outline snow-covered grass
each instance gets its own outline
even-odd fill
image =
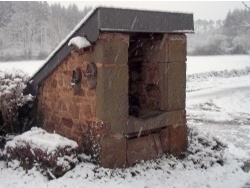
[[[188,120],[190,127],[194,126],[204,132],[211,133],[212,135],[229,144],[231,153],[240,158],[246,160],[250,160],[250,117],[250,74],[244,75],[240,76],[224,78],[226,77],[217,77],[211,76],[210,78],[202,79],[197,79],[187,83],[187,87],[190,92],[187,92],[187,108]],[[241,70],[237,71],[241,73]]]
[[[164,156],[154,161],[148,161],[130,168],[113,170],[101,168],[90,163],[80,163],[72,170],[68,172],[62,177],[58,179],[50,181],[34,169],[32,169],[26,173],[20,168],[6,168],[6,163],[0,160],[0,187],[90,187],[153,187],[200,188],[204,187],[219,188],[223,187],[232,188],[249,187],[250,181],[250,173],[244,172],[241,168],[244,162],[250,160],[250,87],[250,75],[247,67],[250,67],[250,56],[237,56],[188,57],[187,66],[188,81],[187,82],[187,100],[186,105],[188,126],[191,131],[189,135],[189,146],[187,157],[183,160],[179,160],[172,157],[168,157]],[[224,144],[218,146],[216,140]],[[35,67],[29,67],[34,71]],[[223,145],[227,146],[225,149]]]
[[[242,171],[239,162],[231,157],[227,148],[210,136],[199,132],[195,129],[191,129],[189,133],[189,146],[186,159],[180,160],[170,156],[164,156],[153,161],[148,161],[126,169],[118,169],[114,170],[102,168],[87,162],[78,164],[75,168],[67,173],[62,177],[53,181],[49,181],[46,179],[34,169],[29,170],[26,175],[21,168],[17,168],[13,164],[13,168],[6,168],[4,163],[0,161],[0,167],[2,171],[0,178],[3,187],[31,187],[35,185],[38,187],[117,187],[185,187],[205,187],[209,186],[214,187],[219,187],[222,185],[226,187],[238,187],[244,184],[248,177],[248,174]],[[12,174],[12,181],[3,181],[3,178],[9,174]],[[237,178],[237,183],[235,180]]]
[[[250,66],[250,55],[224,55],[222,56],[188,56],[187,59],[187,73],[190,74],[201,73],[213,71],[231,70],[234,69],[243,69],[247,66]]]
[[[2,62],[0,60],[0,71],[4,71],[13,72],[13,68],[14,70],[21,70],[28,74],[30,76],[32,75],[45,63],[44,60],[40,60],[38,61],[18,61]]]

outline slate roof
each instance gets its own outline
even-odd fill
[[[117,8],[98,7],[94,9],[90,12],[85,17],[67,37],[59,45],[50,55],[45,61],[45,63],[34,75],[31,79],[26,88],[23,94],[28,94],[37,95],[37,89],[42,81],[55,69],[72,50],[68,45],[69,40],[73,37],[80,36],[85,36],[90,42],[94,42],[98,39],[100,32],[109,32],[140,33],[194,33],[193,14],[187,13],[165,12],[142,10],[125,9]]]

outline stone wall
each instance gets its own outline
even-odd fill
[[[110,125],[104,122],[113,118],[127,117],[127,88],[128,86],[126,80],[128,79],[127,64],[128,35],[122,34],[102,34],[97,42],[87,51],[81,50],[77,50],[69,55],[43,82],[39,89],[38,109],[43,113],[43,127],[50,132],[54,131],[77,142],[82,149],[93,156],[96,162],[100,162],[100,144],[101,140],[110,134]],[[75,86],[71,85],[72,74],[74,69],[81,69],[84,73],[89,62],[94,62],[97,67],[97,85],[95,89],[89,91],[86,79],[83,74],[76,93]],[[121,101],[118,105],[117,101]]]
[[[97,122],[96,113],[96,90],[88,90],[87,85],[86,79],[82,78],[80,84],[80,90],[78,94],[74,94],[73,88],[71,84],[72,73],[75,68],[79,68],[82,70],[86,70],[86,66],[88,62],[75,53],[67,57],[64,61],[53,73],[49,75],[40,88],[39,97],[39,109],[43,112],[44,120],[44,128],[51,132],[55,131],[60,134],[76,141],[81,147],[83,142],[82,139],[83,134],[87,131],[89,125]]]
[[[128,166],[140,161],[154,158],[165,153],[171,153],[178,154],[186,149],[187,145],[187,133],[185,109],[186,57],[186,39],[185,35],[179,34],[173,34],[163,35],[159,38],[151,40],[144,48],[144,61],[141,72],[143,86],[141,99],[146,107],[153,107],[149,110],[159,110],[160,113],[148,118],[137,118],[129,115],[129,76],[130,78],[128,62],[130,39],[129,34],[109,33],[105,33],[100,35],[95,44],[88,51],[78,50],[71,54],[44,80],[39,92],[39,109],[44,113],[44,128],[49,131],[54,131],[62,135],[77,141],[80,146],[86,152],[92,154],[96,162],[103,166],[112,168]],[[97,85],[95,89],[89,91],[85,76],[82,77],[77,93],[74,89],[70,83],[73,69],[79,68],[84,71],[86,70],[86,65],[91,62],[95,63],[97,67]]]

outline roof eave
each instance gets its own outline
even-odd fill
[[[91,11],[61,43],[58,46],[49,56],[45,61],[45,63],[34,75],[28,85],[24,93],[27,94],[31,93],[32,95],[36,95],[38,91],[37,89],[43,80],[69,55],[72,50],[68,45],[69,40],[73,37],[80,36],[85,36],[91,43],[95,42],[98,38],[100,32],[123,32],[154,33],[194,33],[193,16],[194,15],[187,13],[158,12],[154,11],[142,11],[128,9],[97,7]],[[120,22],[121,19],[124,22]]]

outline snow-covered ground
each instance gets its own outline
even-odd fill
[[[226,56],[188,56],[187,59],[187,74],[191,74],[214,71],[219,71],[227,69],[228,70],[238,69],[242,69],[248,66],[250,66],[250,55],[232,55],[228,56],[224,55]],[[33,60],[34,61],[28,60],[30,61],[23,61],[1,62],[0,60],[0,71],[9,71],[13,69],[20,69],[26,72],[30,75],[33,75],[45,62],[45,60],[37,60],[39,61]]]
[[[250,160],[250,67],[250,56],[243,55],[241,56],[226,56],[188,57],[187,66],[187,115],[188,125],[191,129],[189,153],[188,157],[182,161],[171,158],[163,157],[155,161],[151,161],[123,170],[112,170],[100,168],[90,163],[81,163],[62,177],[58,179],[50,181],[34,169],[26,172],[19,168],[15,169],[7,168],[4,162],[0,161],[0,187],[89,187],[135,187],[139,188],[154,187],[198,188],[207,187],[222,187],[233,188],[250,187],[250,172],[247,173],[242,170],[243,162]],[[20,67],[27,70],[31,76],[41,65],[44,62],[28,62],[29,66],[23,63]],[[224,150],[215,150],[211,149],[215,141],[210,137],[212,136],[223,143],[228,147]],[[219,158],[222,158],[224,163],[222,166],[214,161]],[[6,69],[7,63],[0,63],[0,70]],[[200,144],[198,140],[207,140],[208,144]],[[12,63],[15,68],[17,63]],[[7,64],[11,67],[11,63]]]
[[[246,66],[250,66],[250,55],[225,55],[221,56],[188,56],[187,59],[187,73],[190,74],[205,72],[215,71],[219,71],[227,69],[227,70],[238,69],[242,69],[246,67]]]
[[[22,70],[27,73],[27,74],[31,76],[32,75],[44,64],[44,60],[37,61],[35,60],[33,61],[17,61],[5,62],[1,62],[0,60],[0,71],[12,71],[14,69],[18,69]]]

